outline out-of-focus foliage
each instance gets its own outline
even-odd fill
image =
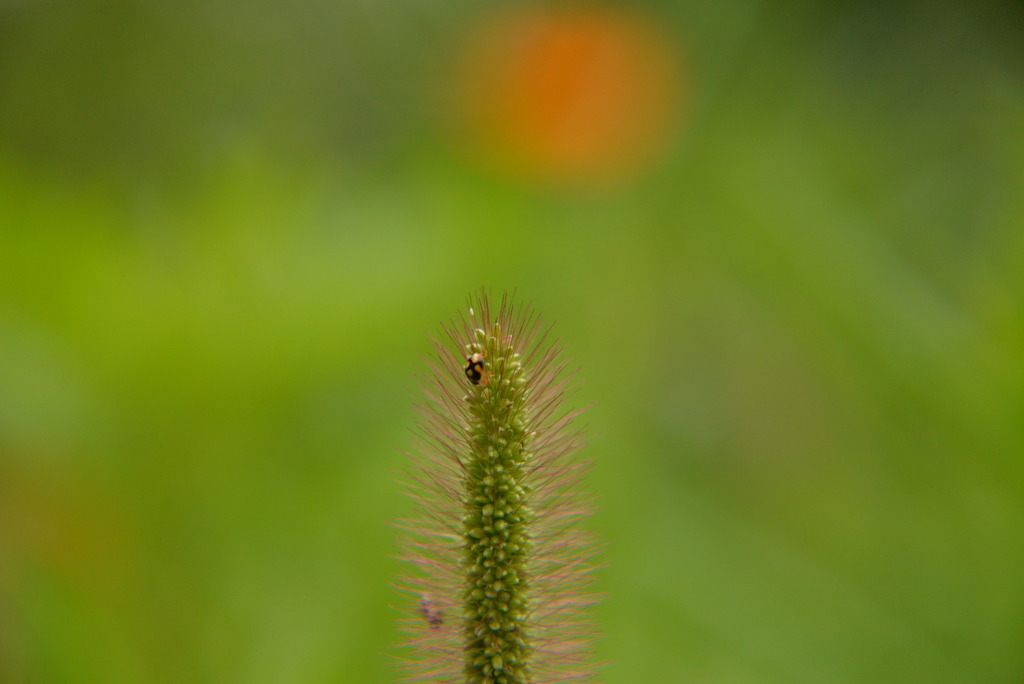
[[[553,321],[582,370],[596,465],[590,485],[604,503],[593,524],[610,544],[600,582],[607,682],[1019,682],[1024,676],[1024,33],[1023,13],[1008,2],[837,3],[660,2],[601,5],[601,30],[557,11],[545,50],[492,3],[199,2],[0,0],[0,682],[385,682],[394,634],[392,520],[409,510],[397,484],[426,336],[478,285],[518,289]],[[462,81],[483,30],[513,43],[516,106],[465,101],[494,87]],[[600,130],[648,145],[621,176],[542,167],[561,131],[600,163]],[[503,168],[476,129],[464,125],[467,108],[535,119],[482,122],[526,137],[534,166]],[[630,92],[663,92],[668,121],[634,137]],[[660,31],[657,63],[634,58],[614,26]],[[625,73],[668,79],[660,91],[630,91]]]

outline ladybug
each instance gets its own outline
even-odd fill
[[[465,369],[465,373],[468,379],[475,385],[479,385],[483,377],[484,365],[484,358],[482,354],[478,353],[474,353],[467,358],[467,365]]]

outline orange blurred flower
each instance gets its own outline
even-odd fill
[[[678,122],[683,91],[683,70],[671,40],[655,24],[638,16],[608,9],[583,8],[561,9],[528,8],[499,14],[477,29],[462,54],[457,80],[459,130],[476,156],[482,156],[500,170],[531,179],[580,185],[605,185],[629,178],[648,165],[666,145]]]

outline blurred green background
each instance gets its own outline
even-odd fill
[[[515,288],[553,323],[580,368],[595,467],[589,485],[603,506],[590,525],[608,541],[599,614],[607,682],[796,683],[848,682],[1021,683],[1024,672],[1024,13],[1015,2],[654,2],[604,5],[598,28],[575,30],[585,4],[517,81],[475,49],[532,50],[504,4],[463,2],[0,0],[0,682],[387,683],[396,635],[394,533],[386,524],[411,509],[398,484],[429,337],[475,287]],[[642,15],[651,54],[616,48],[616,29]],[[589,75],[613,87],[573,91]],[[529,10],[559,16],[555,3]]]

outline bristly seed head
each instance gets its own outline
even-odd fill
[[[596,597],[586,592],[591,580],[594,539],[574,525],[592,509],[577,489],[584,466],[574,458],[582,437],[572,421],[579,413],[565,409],[562,401],[572,393],[566,363],[531,309],[518,307],[506,293],[495,312],[484,290],[470,297],[467,314],[448,324],[435,344],[423,385],[426,401],[422,406],[409,487],[416,504],[415,517],[401,521],[403,559],[412,564],[412,572],[398,581],[410,609],[403,621],[410,653],[402,662],[407,680],[499,684],[592,680],[596,668],[588,662],[594,631],[588,610]]]

